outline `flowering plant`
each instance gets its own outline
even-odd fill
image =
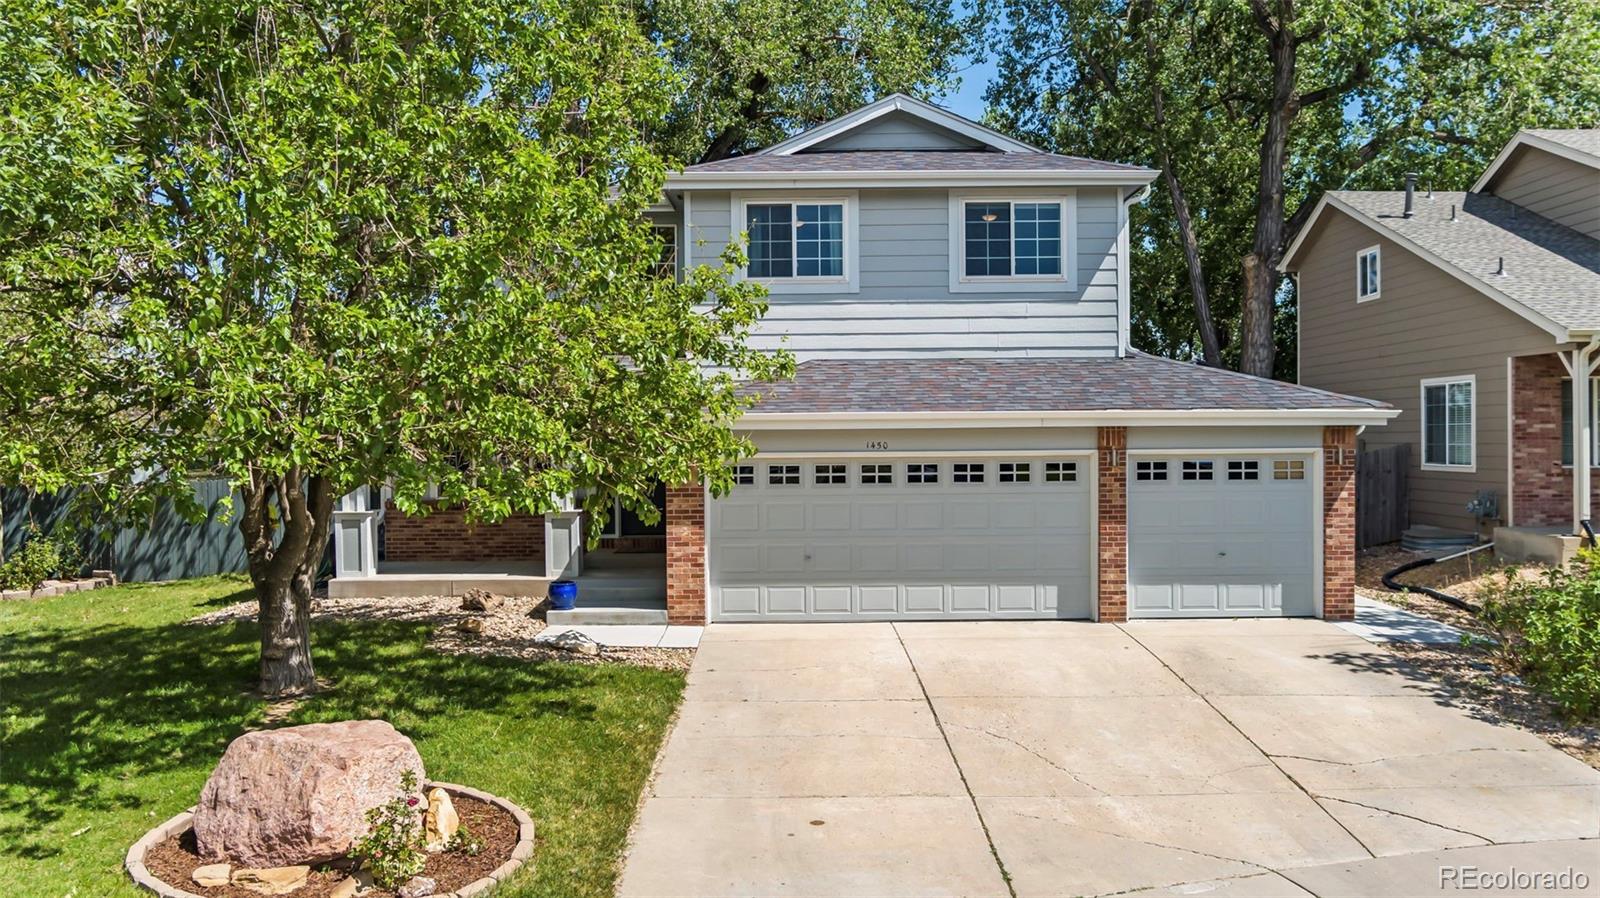
[[[423,846],[423,824],[417,791],[418,781],[414,772],[407,770],[401,775],[400,795],[388,802],[367,812],[368,832],[355,842],[352,853],[363,860],[372,873],[374,883],[380,888],[393,889],[423,871],[426,861],[426,853]]]

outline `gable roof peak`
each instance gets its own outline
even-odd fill
[[[808,129],[775,145],[757,151],[754,155],[791,155],[829,139],[837,137],[889,114],[903,113],[969,138],[1000,153],[1044,153],[1041,149],[1003,134],[937,105],[897,91],[850,112]]]

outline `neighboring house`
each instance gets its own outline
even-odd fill
[[[1468,192],[1330,192],[1323,197],[1285,255],[1282,266],[1298,284],[1300,383],[1380,399],[1404,412],[1391,426],[1361,435],[1368,448],[1410,443],[1410,521],[1468,531],[1478,522],[1467,504],[1483,493],[1493,494],[1496,511],[1487,524],[1558,528],[1570,534],[1591,513],[1594,482],[1589,469],[1600,456],[1594,424],[1600,391],[1587,376],[1572,381],[1573,370],[1593,373],[1600,339],[1600,130],[1525,130],[1515,137]],[[1573,404],[1589,412],[1574,417]]]
[[[771,308],[754,338],[759,347],[791,349],[801,362],[793,381],[748,387],[763,398],[739,425],[760,451],[735,467],[732,493],[714,499],[700,483],[667,489],[661,611],[673,622],[930,619],[1311,616],[1348,620],[1354,612],[1354,448],[1357,428],[1385,423],[1396,412],[1378,402],[1152,357],[1129,348],[1128,210],[1158,173],[1139,167],[1045,153],[926,103],[895,95],[757,153],[690,167],[668,178],[663,204],[651,215],[674,245],[677,266],[713,261],[726,244],[748,234],[748,277],[767,287]],[[579,570],[580,593],[606,609],[607,572],[622,556],[572,558],[567,516],[545,519],[548,574]],[[463,552],[479,539],[458,529],[431,538]]]

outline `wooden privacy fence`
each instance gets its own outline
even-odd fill
[[[1357,546],[1361,548],[1397,541],[1408,526],[1408,476],[1410,448],[1408,443],[1393,446],[1361,451],[1357,460],[1356,524]]]

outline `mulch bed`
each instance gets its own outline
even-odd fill
[[[430,854],[422,875],[436,880],[436,894],[445,894],[484,877],[508,861],[519,840],[520,826],[512,815],[499,807],[469,797],[452,794],[451,799],[464,825],[483,842],[483,850],[474,857],[452,851]],[[203,888],[194,883],[191,874],[197,868],[216,861],[201,858],[196,852],[193,829],[151,847],[146,855],[145,864],[153,876],[169,884],[207,898],[262,898],[260,893],[237,886]],[[313,867],[305,886],[289,894],[296,898],[326,898],[335,886],[349,876],[348,863],[336,863]],[[394,891],[374,888],[362,893],[363,898],[392,898]]]

